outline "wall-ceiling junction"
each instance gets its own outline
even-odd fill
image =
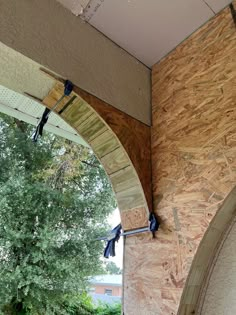
[[[11,0],[0,0],[0,41],[3,43],[63,77],[71,80],[75,85],[92,94],[111,105],[150,126],[151,118],[151,77],[150,69],[139,62],[132,56],[115,44],[90,25],[74,15],[55,0],[23,0],[19,1]]]
[[[173,1],[153,0],[146,1],[142,0],[91,0],[86,7],[81,14],[82,18],[143,63],[150,67],[157,62],[172,50],[192,33],[216,14],[231,2],[230,0],[177,0]],[[83,0],[73,0],[74,4],[70,5],[71,0],[60,0],[58,1],[66,3],[68,8],[73,12],[75,3],[83,5]]]

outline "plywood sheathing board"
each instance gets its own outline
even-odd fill
[[[151,197],[151,173],[150,150],[150,128],[144,124],[123,113],[93,96],[76,87],[69,97],[65,97],[63,101],[56,109],[58,113],[73,95],[77,96],[73,103],[62,112],[61,117],[77,131],[90,145],[101,162],[112,184],[121,214],[122,228],[126,230],[142,227],[148,225],[148,214],[151,209],[152,204]],[[64,91],[64,86],[62,82],[57,82],[54,87],[45,98],[43,102],[48,108],[52,108],[55,103],[62,95]]]
[[[150,93],[151,83],[151,71],[141,63],[111,41],[90,25],[72,14],[59,3],[53,0],[50,1],[46,0],[23,0],[19,1],[11,0],[0,0],[0,41],[6,45],[62,76],[68,78],[78,86],[100,98],[148,125],[150,125],[151,115],[151,97]]]
[[[152,207],[152,195],[151,172],[151,148],[150,127],[149,127],[128,115],[123,112],[118,110],[94,96],[88,93],[77,87],[75,87],[75,92],[83,99],[99,114],[109,127],[115,134],[118,138],[128,155],[138,175],[142,185],[143,189],[150,211],[151,211]]]
[[[125,249],[124,288],[124,314],[129,315],[133,314],[142,315],[157,315],[176,314],[187,276],[195,253],[203,236],[216,212],[221,206],[225,198],[236,184],[236,30],[228,7],[196,32],[153,68],[153,116],[152,139],[152,165],[154,200],[154,210],[161,217],[162,225],[154,240],[148,235],[144,235],[127,239]]]

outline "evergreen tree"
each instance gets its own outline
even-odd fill
[[[122,269],[119,268],[114,262],[110,261],[109,261],[105,263],[105,267],[106,273],[111,274],[121,275],[122,273]]]

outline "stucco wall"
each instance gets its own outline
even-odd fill
[[[236,30],[229,9],[226,9],[190,37],[153,68],[153,116],[152,139],[152,163],[154,206],[155,212],[159,215],[162,225],[154,240],[149,234],[127,238],[125,248],[124,287],[124,315],[176,315],[186,280],[195,253],[212,219],[228,194],[236,184],[236,70]],[[212,239],[221,232],[216,229],[212,229],[210,234]],[[191,303],[191,289],[186,303]],[[184,311],[180,314],[191,314]]]
[[[12,49],[0,42],[0,85],[4,86],[18,93],[24,94],[25,91],[31,94],[40,99],[43,99],[54,85],[54,80],[46,76],[39,70],[41,65],[37,63],[18,52]]]
[[[214,265],[211,272],[212,272],[208,283],[206,293],[204,297],[203,303],[196,314],[201,315],[236,315],[236,248],[236,220],[234,219],[233,223],[228,231],[228,232],[221,245],[220,249],[215,258]]]

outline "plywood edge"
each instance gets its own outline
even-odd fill
[[[149,211],[152,211],[152,189],[151,166],[151,128],[143,123],[137,120],[123,112],[106,103],[93,95],[90,94],[78,87],[75,87],[75,92],[91,106],[110,128],[116,136],[127,153],[136,171],[142,186],[148,206]]]
[[[149,210],[148,205],[140,178],[133,162],[130,158],[129,153],[130,148],[126,143],[126,148],[122,143],[119,137],[110,126],[108,121],[103,119],[93,106],[88,103],[89,99],[84,99],[77,92],[76,88],[70,96],[65,98],[63,101],[55,110],[57,114],[62,111],[61,117],[73,128],[77,131],[84,140],[91,146],[104,168],[111,182],[121,214],[122,225],[124,229],[132,229],[138,227],[146,226],[147,224]],[[63,94],[64,90],[63,82],[57,81],[54,87],[44,99],[43,104],[51,109],[55,103]],[[74,96],[77,98],[65,109],[64,109],[69,99]],[[128,131],[121,128],[124,133]],[[123,210],[127,213],[122,215]],[[136,141],[140,141],[137,137]]]

